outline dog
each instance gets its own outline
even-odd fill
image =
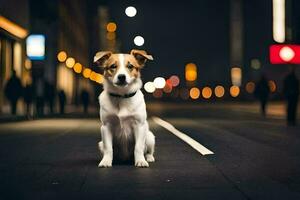
[[[155,162],[154,154],[155,140],[154,134],[149,130],[149,126],[147,120],[146,106],[143,94],[141,91],[142,84],[140,72],[147,60],[153,60],[152,56],[148,55],[146,51],[133,49],[129,54],[115,54],[109,51],[98,51],[94,57],[94,62],[103,69],[104,82],[103,83],[103,91],[99,96],[101,127],[101,140],[98,144],[102,159],[97,167],[112,167],[112,163],[114,159],[124,161],[128,161],[133,158],[136,167],[149,167],[149,162]]]

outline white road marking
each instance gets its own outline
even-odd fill
[[[209,155],[214,154],[214,153],[196,141],[187,135],[180,131],[176,129],[173,125],[166,121],[165,121],[158,117],[154,117],[152,118],[154,122],[163,127],[185,142],[201,154],[204,155]]]

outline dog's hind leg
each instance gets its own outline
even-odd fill
[[[155,144],[155,137],[154,135],[150,130],[147,134],[146,138],[145,153],[145,157],[148,163],[149,162],[154,162],[155,160],[154,156]]]

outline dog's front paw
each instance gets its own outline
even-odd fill
[[[98,167],[105,168],[112,167],[112,160],[107,158],[103,158],[99,164]]]
[[[145,155],[147,162],[155,162],[155,159],[153,155],[151,154],[146,154],[146,157]]]
[[[137,160],[135,161],[135,165],[136,167],[145,168],[149,167],[149,166],[148,162],[144,159],[142,160]]]

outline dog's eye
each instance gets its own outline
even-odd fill
[[[113,64],[108,68],[112,69],[116,69],[118,67],[114,64]]]
[[[127,67],[131,72],[133,70],[134,66],[133,65],[129,63],[127,66]]]

